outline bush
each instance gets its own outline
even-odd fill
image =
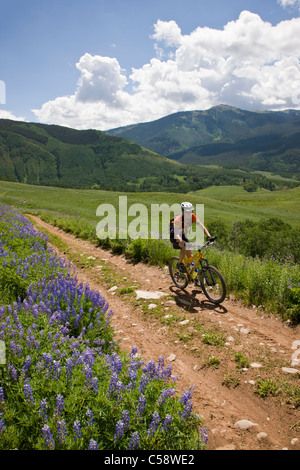
[[[8,268],[19,275],[15,277],[16,287],[19,279],[26,290],[24,298],[20,298],[8,305],[0,305],[0,340],[5,342],[6,364],[1,366],[0,397],[0,450],[17,449],[21,450],[42,449],[82,450],[87,449],[204,449],[207,437],[200,418],[193,413],[192,390],[187,390],[180,396],[176,390],[170,366],[165,367],[164,360],[161,356],[157,364],[152,361],[144,365],[134,346],[130,355],[120,352],[114,341],[110,318],[112,314],[106,301],[100,294],[77,282],[76,277],[70,273],[68,265],[47,248],[46,239],[34,229],[25,219],[4,206],[0,206],[0,269]]]

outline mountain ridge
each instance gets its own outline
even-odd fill
[[[132,141],[164,156],[184,164],[203,165],[218,165],[230,168],[247,168],[251,170],[269,171],[282,176],[289,177],[295,176],[300,180],[300,111],[295,110],[275,111],[248,111],[226,105],[221,105],[202,111],[188,111],[171,114],[155,121],[111,129],[105,132],[110,135],[128,138]]]

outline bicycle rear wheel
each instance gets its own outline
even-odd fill
[[[181,273],[177,267],[177,266],[179,259],[178,257],[172,257],[169,262],[169,272],[172,279],[174,283],[178,288],[183,289],[188,285],[188,281],[187,274],[183,273]]]
[[[200,275],[200,282],[203,292],[208,299],[209,300],[216,304],[219,304],[223,302],[226,296],[226,285],[224,280],[220,272],[213,266],[209,265],[204,267]]]

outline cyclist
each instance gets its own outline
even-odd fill
[[[206,227],[201,223],[194,213],[194,208],[192,204],[188,202],[182,202],[181,205],[181,214],[171,219],[170,224],[170,240],[172,244],[174,249],[180,249],[179,259],[177,267],[181,272],[185,272],[185,266],[183,260],[185,256],[189,257],[192,256],[192,251],[187,249],[186,250],[186,245],[189,241],[186,235],[187,231],[191,228],[192,224],[195,223],[200,227],[208,238],[212,238],[210,234]],[[184,216],[187,216],[185,220]]]

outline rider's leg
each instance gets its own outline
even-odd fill
[[[188,258],[192,256],[192,252],[191,250],[187,250],[184,248],[182,248],[179,255],[179,259],[178,263],[182,263],[185,256],[189,257]]]

